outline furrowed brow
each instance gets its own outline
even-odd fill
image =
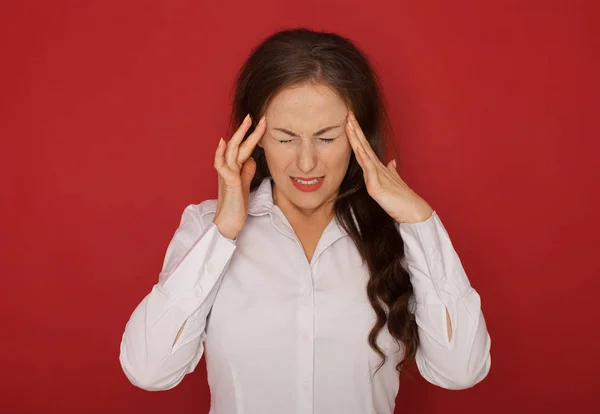
[[[329,131],[330,130],[340,127],[342,125],[336,125],[334,126],[330,126],[322,129],[314,133],[313,136],[318,136],[323,134]],[[300,136],[286,129],[282,128],[272,128],[272,129],[283,132],[291,136],[295,137],[299,137]]]

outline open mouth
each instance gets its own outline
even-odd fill
[[[307,192],[315,191],[320,188],[323,182],[325,177],[290,177],[291,180],[295,187],[302,191]]]

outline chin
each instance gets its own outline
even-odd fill
[[[332,198],[333,194],[330,193],[327,188],[322,188],[317,191],[305,193],[298,190],[294,187],[290,189],[292,197],[288,198],[299,208],[305,210],[315,210],[323,206],[326,202]]]

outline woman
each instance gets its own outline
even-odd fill
[[[377,78],[363,54],[348,40],[335,34],[300,29],[278,32],[262,42],[244,64],[237,78],[231,125],[242,124],[227,142],[221,139],[215,152],[214,165],[218,173],[218,199],[187,206],[168,249],[158,282],[135,309],[122,336],[120,362],[131,383],[146,390],[167,390],[177,385],[205,353],[211,397],[211,413],[319,413],[393,413],[403,363],[414,357],[421,375],[430,382],[446,389],[470,388],[486,376],[490,367],[490,341],[477,292],[472,288],[438,215],[423,198],[410,189],[397,173],[395,160],[382,165],[386,118]]]

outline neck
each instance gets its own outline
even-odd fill
[[[308,209],[301,208],[294,204],[284,197],[278,197],[278,191],[273,180],[272,182],[272,191],[273,203],[279,207],[279,208],[290,222],[300,220],[304,221],[305,220],[329,222],[333,216],[334,212],[333,208],[336,194],[334,194],[333,198],[314,208]]]

